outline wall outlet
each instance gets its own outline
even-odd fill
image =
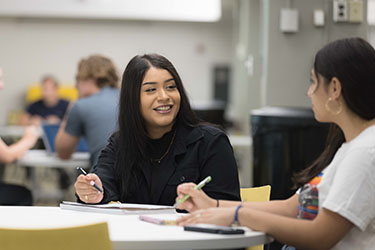
[[[363,22],[363,8],[364,8],[363,4],[363,0],[349,0],[348,5],[349,12],[348,14],[348,18],[349,22],[355,23],[359,23]]]
[[[347,0],[333,0],[333,21],[336,22],[347,22],[348,20],[348,5]]]
[[[314,10],[313,15],[313,21],[315,26],[318,27],[323,27],[325,23],[325,19],[324,10],[320,9],[316,9],[318,10]]]
[[[280,12],[280,29],[282,32],[289,33],[293,33],[298,32],[298,10],[296,9],[282,8]]]

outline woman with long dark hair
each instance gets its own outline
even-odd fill
[[[107,146],[101,153],[98,163],[87,176],[80,175],[75,184],[76,191],[81,201],[88,203],[106,203],[110,201],[118,201],[132,203],[173,205],[176,194],[177,185],[186,182],[199,182],[209,175],[213,179],[203,189],[214,198],[219,199],[240,200],[237,168],[232,149],[227,137],[223,132],[213,126],[201,124],[192,110],[181,80],[175,68],[165,57],[155,54],[147,54],[136,56],[129,62],[124,72],[122,81],[118,122],[120,130],[111,137]],[[93,181],[104,189],[103,193],[97,191],[89,182]]]
[[[179,197],[188,193],[193,197],[178,207],[194,212],[180,220],[180,224],[201,223],[228,225],[234,222],[267,233],[279,241],[303,249],[373,249],[375,245],[375,60],[375,49],[362,38],[349,38],[335,41],[322,48],[316,55],[311,75],[311,84],[308,90],[316,120],[332,123],[324,152],[312,165],[295,176],[295,182],[300,188],[295,195],[286,200],[265,202],[243,203],[224,201],[219,201],[220,208],[215,208],[217,201],[210,198],[202,191],[193,190],[195,184],[189,183],[178,186]],[[295,249],[286,245],[283,249]]]

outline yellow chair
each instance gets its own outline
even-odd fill
[[[59,90],[58,88],[60,98],[65,99],[69,101],[75,101],[78,97],[78,92],[76,88],[72,85],[66,85],[62,84],[64,85],[59,85]],[[26,103],[30,104],[41,99],[41,85],[37,83],[36,83],[29,86],[26,95]]]
[[[88,250],[108,250],[112,249],[108,231],[108,227],[106,222],[81,226],[61,228],[51,229],[18,229],[0,228],[0,249],[5,250],[21,250],[25,249],[30,250]]]
[[[270,185],[267,185],[258,187],[250,188],[241,188],[240,191],[241,198],[243,202],[262,202],[269,201],[270,197],[271,187]],[[248,247],[247,250],[263,250],[264,246],[262,245],[256,245],[258,246]]]

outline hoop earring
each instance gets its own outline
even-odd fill
[[[339,108],[338,109],[336,112],[333,112],[329,106],[329,102],[333,101],[331,97],[329,97],[325,104],[325,107],[326,111],[327,111],[332,114],[335,115],[339,115],[342,111],[342,106],[340,102],[338,101]]]

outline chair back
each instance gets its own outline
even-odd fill
[[[250,202],[257,201],[255,202],[269,201],[270,197],[271,190],[271,186],[270,185],[266,185],[264,186],[249,188],[242,188],[240,189],[240,193],[242,201],[246,201]]]
[[[25,249],[30,250],[88,250],[111,250],[111,243],[109,237],[107,222],[100,223],[80,226],[51,229],[18,229],[0,228],[0,248],[3,250],[21,250]]]
[[[266,185],[264,186],[249,188],[242,188],[240,189],[240,193],[242,201],[251,202],[264,202],[269,201],[270,197],[271,190],[271,186],[270,185]],[[256,245],[258,246],[254,246],[246,248],[246,250],[263,250],[264,246],[262,245]]]
[[[68,101],[75,101],[78,97],[78,92],[76,88],[72,85],[62,84],[58,87],[59,97]],[[42,98],[42,94],[41,85],[36,83],[34,83],[28,87],[26,95],[26,103],[29,104],[39,100]]]

